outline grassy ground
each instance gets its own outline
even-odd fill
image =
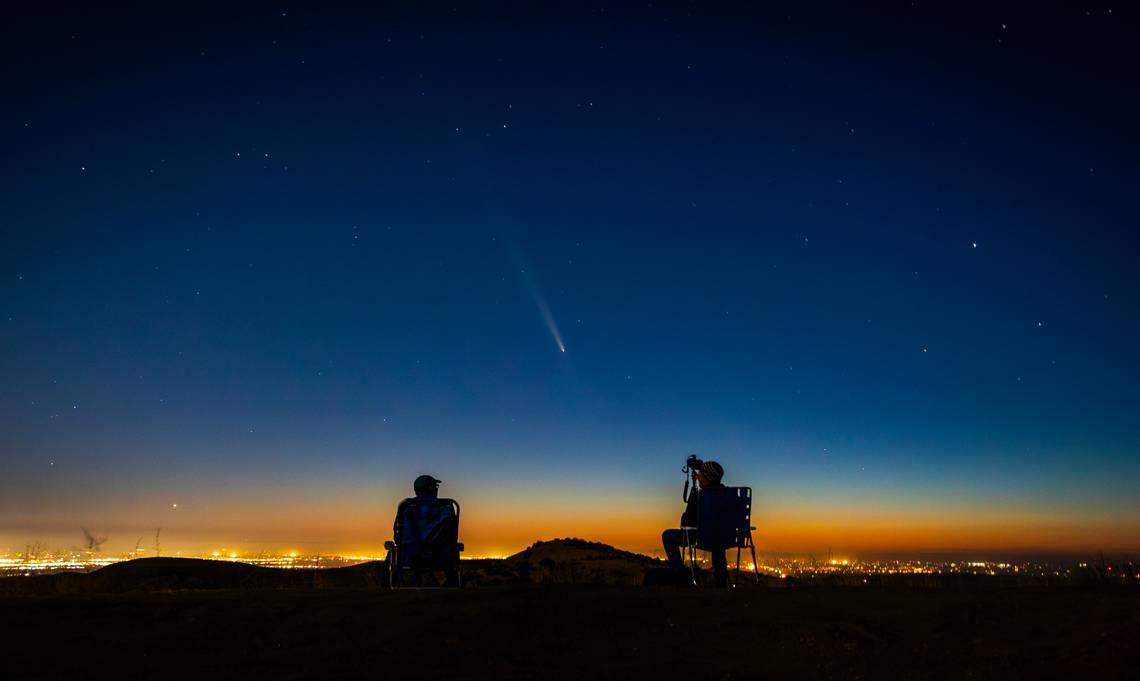
[[[1140,679],[1140,590],[1132,588],[1009,588],[936,589],[813,587],[724,591],[629,587],[517,585],[438,592],[365,589],[214,590],[111,594],[0,597],[0,674],[9,679],[70,679],[94,675],[125,674],[127,678],[438,678],[461,679],[588,678],[850,678],[1013,679],[1114,677]]]

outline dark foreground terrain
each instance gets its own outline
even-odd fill
[[[199,589],[28,594],[27,585],[0,596],[0,673],[5,679],[148,678],[218,678],[331,679],[368,678],[514,679],[673,678],[924,678],[939,679],[1140,678],[1140,589],[1124,587],[937,588],[808,586],[743,588],[733,591],[597,585],[527,584],[476,587],[458,591],[390,590],[364,586],[355,578],[314,588],[306,577],[307,586],[220,588],[204,582]]]

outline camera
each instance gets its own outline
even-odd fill
[[[682,501],[687,503],[689,499],[690,485],[695,490],[697,486],[696,479],[696,475],[700,468],[704,462],[694,454],[690,454],[686,460],[684,468],[682,470],[685,474],[685,482],[682,495]]]

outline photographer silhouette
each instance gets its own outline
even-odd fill
[[[723,487],[724,468],[716,461],[702,461],[694,455],[689,455],[685,469],[687,475],[683,497],[686,507],[681,516],[680,523],[681,528],[665,530],[662,534],[662,542],[670,567],[679,572],[686,571],[681,551],[682,547],[696,543],[699,518],[700,496],[701,490]],[[712,562],[715,583],[717,587],[727,587],[728,572],[726,554],[722,551],[712,551]]]

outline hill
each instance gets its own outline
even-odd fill
[[[114,674],[129,678],[196,679],[210,678],[345,679],[388,677],[407,679],[641,679],[697,673],[711,679],[1045,679],[1140,678],[1140,588],[1079,588],[865,589],[831,586],[710,590],[574,585],[518,585],[443,591],[367,589],[220,589],[0,598],[0,655],[6,679],[72,679]]]
[[[464,561],[464,582],[470,585],[537,584],[586,584],[641,585],[648,570],[665,566],[665,562],[645,555],[621,550],[605,544],[576,538],[560,538],[546,541],[539,541],[520,552],[503,559],[480,559]]]
[[[386,586],[383,563],[377,561],[343,568],[323,569],[284,569],[263,567],[237,562],[181,558],[143,558],[113,564],[89,573],[66,573],[0,579],[0,595],[30,595],[115,593],[201,589],[288,589],[381,588]],[[648,568],[662,566],[663,562],[647,556],[620,550],[602,543],[570,538],[538,542],[507,559],[479,559],[462,561],[467,586],[537,583],[640,585]]]
[[[89,573],[64,573],[26,577],[9,577],[0,579],[0,595],[105,594],[196,589],[315,589],[338,588],[377,588],[383,585],[383,565],[377,561],[344,568],[322,570],[312,569],[282,569],[262,567],[236,562],[183,558],[142,558],[109,565]]]
[[[1004,588],[1001,580],[943,583],[883,582],[863,588],[780,580],[780,587],[725,590],[630,587],[663,561],[583,539],[541,541],[506,559],[464,561],[467,590],[386,590],[381,563],[334,569],[273,569],[232,562],[154,557],[115,564],[94,572],[0,578],[0,655],[7,679],[68,679],[91,673],[90,660],[146,678],[270,677],[277,679],[371,678],[378,668],[401,678],[637,678],[674,674],[699,662],[702,675],[711,678],[1051,678],[1134,677],[1140,673],[1140,590],[1123,585]]]
[[[378,561],[343,568],[323,569],[286,569],[262,567],[237,562],[182,558],[144,558],[113,564],[89,573],[66,573],[0,579],[0,595],[27,595],[121,593],[136,591],[170,591],[192,589],[276,589],[381,588],[386,586],[383,563]],[[464,581],[469,586],[516,584],[586,584],[641,585],[648,569],[664,566],[664,562],[648,556],[621,550],[605,544],[574,538],[538,541],[526,549],[505,559],[476,559],[463,561]]]

